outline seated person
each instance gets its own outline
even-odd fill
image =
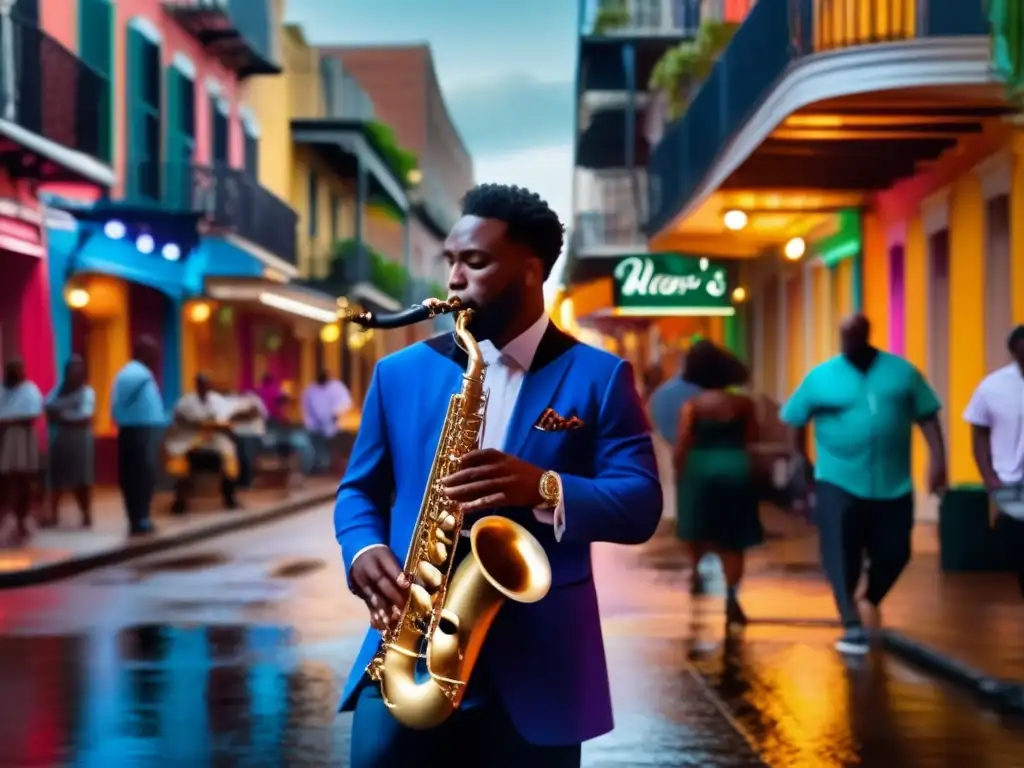
[[[232,408],[230,401],[214,390],[207,376],[198,374],[195,381],[195,392],[184,395],[175,406],[173,423],[165,441],[165,450],[168,457],[168,472],[175,480],[175,496],[172,508],[173,514],[182,514],[186,512],[194,474],[198,472],[218,472],[221,476],[221,496],[226,509],[238,509],[235,491],[239,470],[238,454],[231,427]]]
[[[254,477],[254,465],[263,445],[267,430],[268,413],[262,400],[257,393],[251,391],[241,394],[237,392],[224,392],[231,415],[232,435],[235,442],[239,463],[238,486],[245,488],[251,487]]]

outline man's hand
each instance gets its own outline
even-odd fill
[[[470,513],[502,507],[537,507],[544,503],[539,487],[544,470],[505,453],[492,449],[474,450],[461,458],[459,470],[441,481],[445,492],[453,501],[460,502],[463,513]]]
[[[930,493],[934,494],[941,497],[946,491],[948,486],[947,473],[946,467],[944,462],[937,462],[933,460],[929,465],[928,484]]]
[[[382,630],[388,627],[391,622],[399,618],[406,604],[410,583],[394,555],[388,547],[381,546],[368,549],[357,557],[351,567],[350,578],[356,594],[364,600],[370,612],[371,624],[375,629]]]

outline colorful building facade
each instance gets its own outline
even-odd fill
[[[740,264],[740,281],[746,293],[750,353],[757,387],[780,401],[788,397],[810,368],[837,353],[839,320],[857,310],[871,319],[875,345],[906,357],[924,372],[942,399],[952,483],[977,481],[968,426],[960,416],[983,375],[1006,362],[1005,339],[1013,324],[1024,319],[1024,290],[1020,289],[1024,251],[1024,193],[1019,130],[1007,116],[1014,111],[990,63],[989,26],[981,0],[950,0],[820,3],[759,0],[683,117],[668,128],[652,159],[650,246],[657,250],[709,245]],[[918,442],[914,469],[922,482],[924,455]]]

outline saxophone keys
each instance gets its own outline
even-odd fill
[[[454,531],[456,520],[453,514],[445,514],[438,522],[438,529],[446,533],[450,533]]]
[[[436,592],[441,586],[442,578],[440,570],[428,562],[421,561],[417,568],[417,576],[420,582],[426,590],[432,593]]]
[[[410,602],[415,613],[420,616],[426,615],[430,614],[433,608],[433,601],[432,597],[422,585],[415,584],[410,587]]]
[[[431,564],[438,566],[442,564],[446,561],[448,553],[448,548],[443,542],[435,541],[427,546],[427,558]]]

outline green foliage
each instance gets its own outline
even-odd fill
[[[430,282],[430,296],[436,298],[445,299],[448,295],[448,289],[442,282]]]
[[[362,248],[363,256],[369,260],[369,280],[374,286],[395,299],[403,301],[409,280],[409,274],[403,265],[388,258],[363,242]],[[345,267],[358,258],[359,250],[353,238],[336,242],[333,252],[330,274],[326,281],[333,285],[340,283],[348,284],[348,271]]]
[[[707,20],[702,23],[695,40],[683,42],[665,52],[654,67],[648,85],[651,90],[662,91],[669,97],[669,118],[676,119],[686,112],[690,98],[698,85],[709,76],[719,55],[727,46],[739,25],[731,22]]]
[[[1010,100],[1019,105],[1024,103],[1024,8],[1019,0],[988,0],[986,8],[990,25],[991,58],[993,67],[1002,79],[1006,82]]]
[[[596,16],[591,35],[605,35],[610,32],[627,26],[630,20],[626,0],[603,0]]]
[[[418,168],[418,160],[416,155],[400,147],[392,129],[384,123],[377,121],[372,121],[366,124],[367,135],[371,143],[397,177],[404,189],[410,185],[408,179],[410,172]]]

